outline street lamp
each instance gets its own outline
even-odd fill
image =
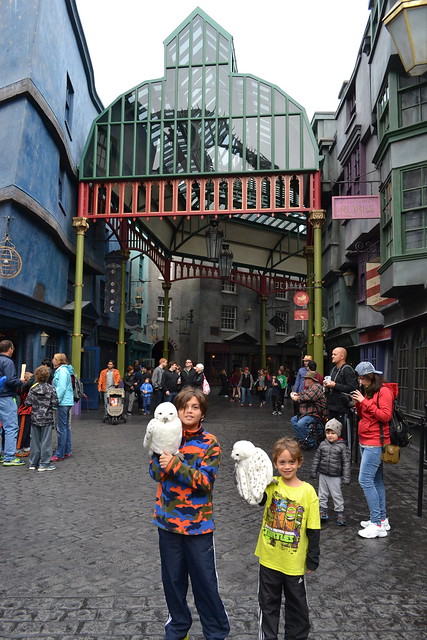
[[[40,346],[45,349],[49,336],[45,331],[42,331],[40,335]]]
[[[418,76],[424,74],[427,70],[427,0],[399,0],[392,8],[384,18],[383,21],[392,38],[406,72],[411,76]]]
[[[354,283],[356,276],[356,275],[353,270],[347,269],[342,275],[345,284],[348,289],[351,289]]]
[[[218,259],[219,265],[219,272],[220,278],[225,279],[229,279],[230,277],[232,267],[233,255],[231,251],[227,242],[224,242]]]
[[[212,221],[209,228],[207,230],[205,235],[207,251],[207,256],[209,260],[217,260],[219,257],[223,240],[224,234],[222,230],[218,227],[218,222]]]

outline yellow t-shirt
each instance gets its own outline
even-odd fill
[[[272,483],[266,488],[267,498],[264,510],[263,520],[256,548],[255,555],[259,557],[260,564],[288,575],[304,575],[306,568],[306,558],[308,547],[308,538],[306,534],[306,529],[320,529],[319,501],[315,489],[311,484],[304,482],[298,487],[288,487],[280,477],[277,483]]]

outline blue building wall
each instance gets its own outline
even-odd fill
[[[2,45],[0,70],[0,241],[4,238],[8,220],[10,237],[22,259],[22,271],[11,279],[0,278],[0,338],[11,338],[17,345],[17,364],[24,362],[32,369],[47,355],[54,351],[70,352],[70,340],[73,324],[73,313],[67,305],[70,301],[70,282],[74,277],[76,234],[71,221],[77,213],[78,164],[92,121],[103,108],[94,88],[93,73],[82,29],[74,0],[17,0],[0,3],[0,41]],[[92,302],[83,315],[83,334],[88,345],[96,342],[96,327],[99,316],[99,287],[96,282],[104,267],[104,231],[102,225],[92,225],[85,237],[85,279],[84,298]],[[40,334],[43,330],[50,335],[47,349],[40,348]]]

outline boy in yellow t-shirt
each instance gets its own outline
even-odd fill
[[[255,552],[260,561],[259,589],[258,596],[260,611],[260,624],[263,640],[277,640],[281,605],[282,591],[285,597],[285,636],[287,640],[305,640],[308,636],[310,626],[306,594],[304,573],[311,574],[319,565],[320,522],[318,497],[312,485],[299,479],[297,473],[303,461],[300,445],[292,438],[283,438],[276,442],[273,448],[273,462],[280,475],[278,482],[273,482],[266,488],[261,505],[265,505],[262,524]]]

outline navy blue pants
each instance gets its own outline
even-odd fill
[[[278,633],[282,596],[282,592],[285,598],[285,640],[307,640],[310,626],[304,576],[292,576],[260,565],[258,598],[259,602],[259,640],[278,640]]]
[[[187,535],[169,532],[159,528],[159,543],[162,572],[162,579],[165,596],[169,612],[169,618],[165,626],[165,633],[164,640],[182,640],[191,627],[192,619],[187,602],[187,592],[190,577],[194,599],[206,640],[223,640],[228,636],[230,628],[227,614],[219,594],[215,560],[214,542],[212,533],[197,535]]]

